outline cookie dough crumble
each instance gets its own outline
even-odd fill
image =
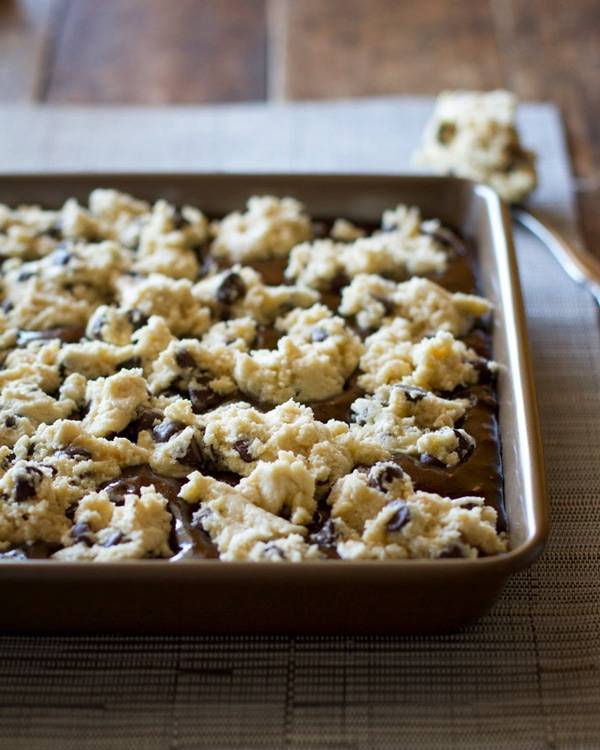
[[[438,98],[434,111],[424,133],[422,145],[416,156],[416,162],[441,174],[452,174],[488,184],[493,188],[508,202],[521,202],[535,188],[537,180],[535,164],[535,155],[521,144],[515,122],[516,102],[514,95],[507,91],[499,90],[490,92],[450,91],[442,93]]]

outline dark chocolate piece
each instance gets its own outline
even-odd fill
[[[238,439],[233,445],[234,448],[244,462],[249,463],[255,460],[250,451],[250,441],[246,439]]]
[[[159,443],[167,442],[175,435],[183,431],[187,425],[181,421],[175,420],[167,420],[153,428],[152,433],[154,440]]]
[[[368,484],[369,486],[382,492],[387,492],[394,481],[398,479],[403,479],[406,475],[402,467],[395,463],[391,462],[380,462],[371,467],[368,473]]]
[[[410,522],[410,510],[407,504],[400,500],[394,500],[387,506],[394,509],[394,513],[387,523],[386,528],[388,532],[399,532],[404,526]]]
[[[225,305],[232,305],[240,299],[246,294],[246,286],[241,276],[235,272],[230,272],[224,276],[216,292],[216,297],[217,301]]]

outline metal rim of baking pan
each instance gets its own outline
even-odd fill
[[[515,409],[528,532],[525,541],[501,555],[468,559],[351,561],[340,560],[304,561],[300,564],[225,562],[217,560],[183,560],[173,563],[166,560],[138,560],[97,564],[41,560],[13,561],[0,567],[0,583],[63,582],[123,582],[123,577],[141,584],[188,582],[210,579],[211,583],[225,585],[251,570],[254,582],[273,582],[283,578],[291,584],[301,581],[309,585],[326,581],[330,584],[351,579],[358,583],[376,579],[379,584],[416,580],[442,581],[464,576],[467,568],[474,579],[505,578],[532,563],[542,551],[548,532],[548,512],[539,424],[523,304],[512,238],[512,226],[508,209],[491,188],[461,178],[386,174],[382,175],[342,173],[293,174],[285,173],[185,173],[105,172],[83,173],[64,172],[52,174],[15,174],[0,176],[0,202],[4,202],[4,188],[12,183],[41,186],[48,196],[52,193],[52,185],[85,184],[87,190],[103,185],[126,189],[119,183],[140,181],[146,184],[186,183],[194,180],[243,183],[248,186],[262,182],[292,185],[360,183],[365,189],[402,183],[408,187],[429,185],[448,190],[470,190],[486,203],[494,239],[504,319],[508,328],[516,334],[507,338],[511,375],[518,398]],[[61,192],[60,201],[68,196]],[[160,191],[152,191],[158,199]]]

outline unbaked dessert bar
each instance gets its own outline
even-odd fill
[[[356,225],[346,217],[312,217],[294,197],[252,196],[245,206],[223,217],[209,217],[198,207],[146,202],[111,189],[95,189],[85,206],[70,198],[60,210],[0,206],[1,307],[0,316],[0,559],[6,562],[37,558],[67,561],[110,561],[147,558],[273,561],[478,557],[506,551],[495,381],[498,366],[490,357],[491,304],[478,294],[474,250],[454,232],[410,206],[390,206],[377,226]]]

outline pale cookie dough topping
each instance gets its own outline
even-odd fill
[[[474,449],[474,441],[464,430],[454,428],[455,423],[464,418],[471,404],[468,399],[446,399],[414,386],[395,385],[380,387],[373,395],[357,399],[351,406],[353,419],[351,428],[359,441],[370,440],[381,445],[392,453],[402,453],[432,457],[447,466],[454,466]]]
[[[365,352],[360,361],[360,369],[365,373],[359,377],[359,384],[367,391],[374,392],[379,386],[400,383],[438,392],[450,392],[460,386],[467,386],[477,383],[483,369],[489,372],[493,365],[482,361],[475,351],[446,331],[442,331],[431,337],[422,339],[417,343],[412,343],[409,324],[402,318],[398,318],[367,338],[365,342]]]
[[[479,461],[488,473],[476,481],[464,480],[480,451],[494,447],[494,365],[484,342],[491,305],[473,293],[472,275],[466,274],[463,293],[444,289],[445,271],[470,264],[467,247],[435,220],[424,220],[417,208],[399,205],[384,212],[377,230],[342,219],[314,221],[294,198],[251,197],[245,211],[210,220],[198,207],[143,201],[112,189],[98,188],[84,205],[71,198],[53,212],[34,206],[0,207],[0,558],[12,562],[35,557],[75,562],[165,558],[219,558],[225,561],[292,562],[307,560],[474,556],[502,552],[507,546],[493,504],[501,508],[493,481],[494,457]],[[477,408],[493,426],[478,433]],[[426,482],[432,471],[442,483],[434,492]]]
[[[453,294],[434,282],[427,279],[416,277],[399,284],[385,280],[376,275],[360,274],[342,291],[342,301],[338,311],[345,316],[355,316],[360,328],[366,330],[378,327],[382,322],[395,317],[401,317],[409,321],[412,337],[418,339],[442,331],[448,331],[457,336],[464,335],[470,331],[475,321],[491,311],[491,304],[485,298],[458,292]]]
[[[464,91],[444,92],[439,96],[433,113],[424,133],[422,145],[416,156],[417,162],[442,174],[452,174],[489,184],[508,202],[520,202],[536,187],[535,155],[520,143],[515,121],[516,99],[509,91],[498,90],[486,93]]]
[[[447,254],[429,224],[423,223],[417,209],[399,206],[392,212],[386,212],[382,219],[384,230],[367,237],[358,237],[354,241],[342,242],[329,239],[320,239],[298,245],[291,252],[286,277],[300,284],[318,289],[339,288],[359,274],[377,274],[397,279],[401,279],[413,274],[442,273],[447,266]]]
[[[233,212],[214,224],[213,230],[215,237],[210,250],[215,257],[223,257],[232,262],[245,262],[286,256],[295,245],[310,238],[312,233],[310,221],[302,204],[291,198],[278,198],[271,196],[254,197],[249,199],[245,213]]]
[[[356,470],[336,483],[329,498],[336,548],[342,559],[353,559],[473,557],[498,553],[506,550],[506,539],[496,531],[497,514],[495,510],[483,504],[483,499],[478,497],[445,498],[435,494],[415,491],[409,477],[394,463],[374,465],[367,473]]]
[[[219,468],[244,476],[251,474],[259,461],[274,462],[283,450],[302,459],[316,482],[317,492],[322,494],[324,488],[359,464],[370,464],[388,455],[388,451],[373,440],[357,438],[346,423],[333,420],[324,423],[316,420],[310,408],[291,400],[266,412],[259,411],[247,404],[240,403],[224,406],[198,418],[198,422],[202,429],[204,446]]]
[[[323,305],[316,305],[306,311],[295,310],[278,323],[278,328],[288,332],[278,341],[276,350],[257,350],[248,354],[237,352],[234,377],[241,391],[265,403],[281,403],[292,397],[301,402],[318,401],[333,397],[341,392],[347,379],[356,368],[362,349],[361,340],[336,316],[332,316],[330,311]]]
[[[210,308],[215,317],[232,317],[251,316],[258,324],[267,325],[280,315],[295,308],[309,307],[319,300],[316,292],[308,288],[290,285],[267,285],[253,268],[236,265],[231,268],[199,282],[194,286],[193,293],[196,300]]]

